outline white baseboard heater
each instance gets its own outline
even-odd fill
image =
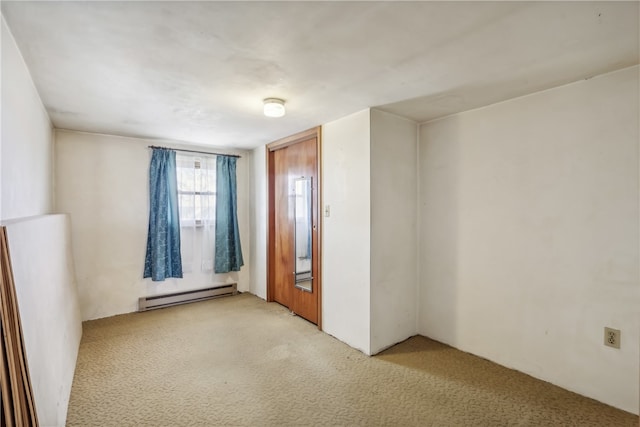
[[[139,298],[139,311],[144,311],[172,306],[182,304],[200,301],[226,296],[237,295],[237,283],[218,285],[213,287],[173,293]]]

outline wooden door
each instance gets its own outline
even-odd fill
[[[288,151],[288,147],[273,152],[275,186],[274,184],[275,200],[274,221],[275,219],[274,233],[270,238],[275,240],[274,244],[275,256],[273,268],[274,272],[273,300],[287,307],[291,306],[291,288],[293,284],[294,261],[293,254],[293,227],[291,210],[289,206],[289,194]]]
[[[278,146],[269,145],[269,225],[268,300],[277,302],[287,307],[296,314],[320,326],[320,288],[319,215],[318,130],[313,133],[303,133],[293,142]],[[312,280],[301,286],[300,282],[296,283],[296,274],[295,233],[296,223],[295,200],[296,180],[310,178],[311,186],[311,274]]]

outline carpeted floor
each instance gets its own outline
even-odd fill
[[[143,313],[134,313],[85,323],[68,413],[67,426],[464,426],[638,426],[638,417],[422,337],[414,337],[375,357],[368,357],[322,332],[277,304],[268,304],[251,294],[230,297]]]

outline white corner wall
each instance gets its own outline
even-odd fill
[[[250,159],[251,165],[250,190],[251,199],[250,202],[250,232],[251,240],[250,244],[251,256],[251,263],[250,267],[251,275],[251,281],[249,291],[259,297],[266,300],[267,294],[267,224],[268,220],[267,215],[267,194],[266,147],[261,146],[251,151]]]
[[[4,222],[6,226],[21,323],[35,404],[39,422],[43,426],[65,426],[67,411],[82,332],[82,327],[72,260],[68,217],[64,215],[47,215]]]
[[[324,125],[322,129],[322,184],[323,204],[330,206],[330,217],[323,217],[322,228],[322,325],[324,331],[366,354],[370,354],[370,159],[370,115],[368,109]],[[320,211],[324,216],[324,206]]]
[[[419,333],[625,410],[638,414],[640,308],[639,253],[639,133],[638,66],[425,124],[420,128],[420,298]],[[622,330],[622,347],[618,350],[603,346],[603,328],[608,326]]]
[[[1,86],[1,126],[0,161],[1,165],[0,180],[0,219],[10,219],[51,213],[53,188],[52,179],[52,125],[20,52],[6,23],[2,17],[1,22],[1,61],[2,65]]]
[[[3,17],[0,24],[2,45],[0,169],[0,217],[6,225],[25,345],[36,409],[40,424],[44,426],[61,426],[65,424],[67,410],[82,330],[71,252],[68,217],[61,215],[43,215],[51,212],[53,203],[53,132],[52,125],[20,52]]]
[[[246,156],[239,159],[237,168],[238,190],[238,218],[245,265],[240,272],[226,274],[186,273],[183,279],[168,279],[161,283],[142,278],[148,226],[148,173],[151,151],[148,147],[158,141],[57,130],[55,143],[56,197],[56,210],[70,213],[78,290],[83,321],[136,311],[138,297],[199,288],[222,283],[237,282],[239,291],[249,291],[251,255],[249,240],[249,170]],[[162,144],[178,148],[176,144]]]
[[[371,302],[371,354],[375,354],[397,343],[417,334],[417,213],[417,147],[418,125],[413,121],[373,109],[371,113],[370,169],[371,209],[371,288],[370,292]]]

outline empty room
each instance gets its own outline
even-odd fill
[[[2,346],[2,426],[639,426],[640,405],[640,1],[573,2],[165,1],[51,1],[2,1],[1,40],[0,238]]]

